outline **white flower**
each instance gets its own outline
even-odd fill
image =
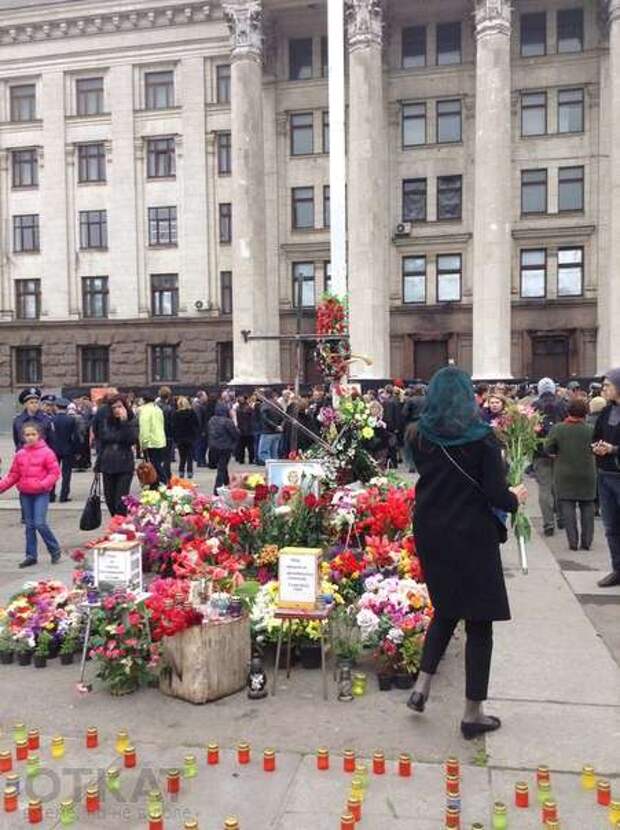
[[[364,585],[365,591],[373,592],[377,590],[383,582],[384,578],[381,574],[375,574],[365,578]]]
[[[379,626],[379,619],[375,613],[368,608],[363,608],[357,615],[357,623],[361,631],[363,639],[367,639],[376,631]]]
[[[286,515],[290,514],[292,508],[288,505],[281,505],[274,510],[275,514],[279,516]]]
[[[387,637],[395,644],[398,645],[403,642],[404,638],[404,634],[402,630],[394,627],[389,630]]]

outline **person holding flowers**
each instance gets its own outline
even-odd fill
[[[620,367],[609,371],[605,377],[602,392],[608,404],[598,417],[594,430],[592,449],[597,461],[599,497],[602,517],[611,557],[611,571],[598,582],[599,587],[605,588],[620,585],[620,466],[619,462],[620,444]]]
[[[506,539],[506,530],[494,511],[516,512],[528,495],[524,485],[508,488],[499,444],[491,426],[482,421],[470,378],[463,370],[450,366],[438,371],[431,381],[420,422],[408,431],[407,438],[420,478],[417,484],[414,512],[414,530],[416,546],[435,613],[426,636],[418,679],[407,706],[418,712],[423,712],[430,693],[433,676],[460,620],[464,620],[467,638],[465,654],[466,700],[461,730],[467,740],[499,728],[500,719],[484,715],[482,703],[487,697],[493,641],[492,621],[510,620],[510,612],[500,556],[500,542]]]

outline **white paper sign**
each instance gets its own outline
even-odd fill
[[[320,550],[287,548],[281,551],[279,555],[279,604],[283,607],[296,608],[314,608],[316,604],[318,583],[318,571]]]
[[[95,584],[98,588],[102,583],[119,587],[124,587],[131,591],[142,591],[143,586],[142,573],[142,548],[140,543],[116,543],[109,542],[94,550],[94,566]]]

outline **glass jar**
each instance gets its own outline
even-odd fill
[[[597,803],[602,806],[609,806],[611,799],[611,790],[610,781],[602,779],[597,782]]]
[[[148,793],[147,800],[147,810],[150,816],[158,811],[163,812],[163,798],[162,793],[158,790],[153,790]]]
[[[355,774],[351,780],[350,795],[356,797],[362,801],[365,795],[365,790],[362,779]]]
[[[620,822],[620,801],[616,800],[611,800],[609,806],[608,814],[609,822],[615,830],[616,823]]]
[[[0,773],[5,773],[11,771],[12,767],[12,753],[8,750],[2,750],[0,753]]]
[[[52,737],[51,750],[51,755],[53,759],[60,759],[64,757],[65,753],[65,745],[64,738],[60,736]]]
[[[508,827],[507,808],[505,804],[501,802],[495,802],[493,809],[492,820],[492,826],[493,830],[504,830]]]
[[[69,826],[75,823],[77,819],[77,816],[75,806],[73,799],[68,799],[60,802],[60,821],[62,826]]]
[[[86,733],[86,748],[93,749],[98,747],[98,731],[96,727],[88,727]]]
[[[13,739],[15,743],[23,740],[27,740],[27,731],[25,723],[19,722],[14,725],[13,730]]]
[[[23,739],[16,742],[15,749],[16,761],[26,761],[28,754],[28,748],[27,739]]]
[[[178,769],[169,769],[167,775],[167,790],[169,794],[175,795],[180,792],[180,773]]]
[[[86,809],[87,813],[95,813],[99,811],[100,807],[100,800],[99,787],[95,785],[88,787],[86,794]]]
[[[536,778],[537,780],[537,784],[539,784],[543,781],[550,781],[550,772],[548,766],[542,765],[537,767]]]
[[[515,806],[519,808],[529,808],[529,788],[527,782],[518,782],[515,786]]]
[[[352,682],[352,694],[357,697],[360,697],[365,695],[367,688],[367,677],[365,673],[358,672],[353,675]]]
[[[552,794],[550,781],[542,779],[538,783],[537,797],[538,803],[542,806],[545,801],[552,799]]]
[[[593,766],[589,765],[585,765],[582,769],[581,776],[581,785],[584,790],[594,790],[596,787],[596,776],[595,771]]]
[[[219,762],[219,747],[217,743],[209,743],[207,749],[207,761],[208,765],[217,765]]]
[[[451,830],[457,830],[460,826],[460,811],[458,808],[451,806],[447,806],[445,816],[445,827]]]
[[[149,830],[164,830],[163,813],[161,809],[160,809],[149,814]]]
[[[240,765],[246,765],[250,763],[250,747],[249,743],[245,742],[240,742],[237,746],[237,760]]]
[[[26,764],[26,773],[27,777],[32,778],[36,777],[39,774],[41,766],[40,761],[38,754],[30,754],[27,759]]]
[[[276,759],[275,750],[271,749],[265,749],[263,755],[263,770],[266,772],[274,772],[276,768]]]
[[[117,768],[109,768],[106,773],[106,783],[107,789],[111,792],[118,792],[120,788],[120,770]]]
[[[452,756],[447,758],[445,764],[445,774],[448,776],[460,776],[460,765],[459,761],[456,757]]]
[[[123,755],[124,751],[129,744],[129,736],[127,730],[121,730],[117,732],[115,744],[115,750],[119,755]]]
[[[345,750],[343,756],[343,771],[346,773],[353,773],[355,769],[355,754],[353,750]]]
[[[316,759],[317,769],[323,771],[328,770],[330,765],[329,758],[329,751],[325,748],[318,748],[316,755]]]
[[[360,822],[362,818],[362,800],[359,796],[351,794],[347,801],[347,810],[353,817],[356,822]]]
[[[12,812],[16,812],[18,808],[18,792],[16,788],[8,786],[6,786],[4,790],[4,811],[8,813]]]
[[[412,765],[411,756],[407,753],[401,753],[399,757],[398,772],[400,777],[410,777],[412,772]]]
[[[355,830],[356,821],[354,815],[349,811],[341,815],[340,830]]]
[[[551,799],[547,799],[542,806],[542,821],[543,825],[549,821],[553,821],[558,819],[557,810],[557,805],[555,801]]]
[[[383,751],[376,751],[373,755],[373,773],[376,775],[385,775],[385,755]]]
[[[184,759],[184,778],[192,778],[197,776],[198,772],[197,760],[195,755],[186,755]]]
[[[137,759],[135,747],[130,745],[126,747],[123,753],[123,757],[124,763],[125,768],[132,768],[136,767]]]
[[[369,773],[367,765],[361,762],[356,762],[354,775],[359,778],[363,787],[364,791],[367,790],[369,782]]]
[[[230,817],[225,820],[224,826],[224,830],[239,830],[239,823],[237,817]]]
[[[28,803],[28,822],[31,824],[37,824],[42,822],[43,816],[43,812],[42,803],[40,799],[31,799]]]
[[[460,780],[458,776],[452,775],[447,775],[445,780],[446,784],[446,795],[452,798],[458,798],[460,795]]]
[[[20,776],[16,773],[9,773],[5,778],[5,786],[15,788],[19,795],[21,789]]]
[[[28,743],[28,749],[31,751],[37,751],[40,747],[40,737],[38,729],[32,729],[28,731],[27,739]]]

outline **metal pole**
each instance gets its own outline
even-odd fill
[[[330,212],[331,250],[331,293],[343,297],[347,295],[346,214],[346,151],[345,128],[345,85],[344,0],[328,0],[328,51],[329,73],[329,123],[330,145]]]

